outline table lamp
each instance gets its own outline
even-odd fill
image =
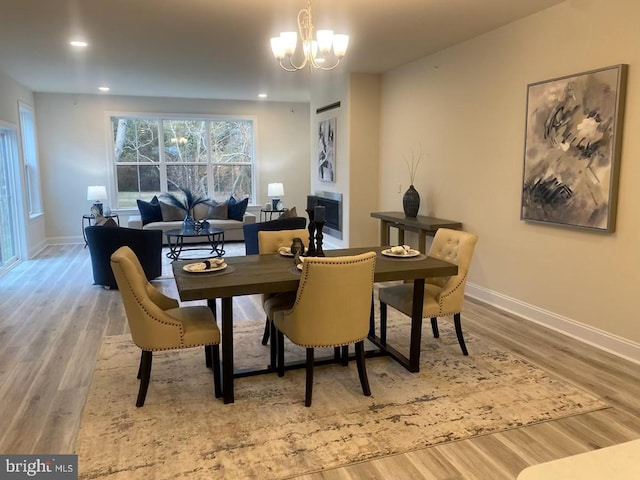
[[[284,195],[283,183],[270,183],[268,186],[267,196],[272,197],[272,210],[278,210],[278,204],[281,202],[279,197]]]
[[[103,205],[101,201],[107,199],[106,186],[88,186],[87,193],[87,200],[91,200],[94,201],[94,206],[98,209],[100,214],[103,215]]]

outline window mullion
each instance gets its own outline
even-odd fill
[[[167,166],[165,158],[164,143],[164,129],[163,118],[158,118],[158,145],[159,159],[160,179],[161,191],[168,192],[168,187]]]

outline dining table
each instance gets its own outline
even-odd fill
[[[234,378],[248,374],[234,370],[233,315],[233,298],[238,296],[296,291],[302,274],[296,269],[292,258],[275,253],[271,254],[225,257],[227,268],[209,273],[188,272],[183,267],[194,260],[177,260],[172,263],[173,274],[181,301],[206,300],[210,308],[216,313],[216,300],[221,299],[222,390],[224,403],[234,403]],[[374,282],[403,281],[413,281],[413,304],[411,323],[409,354],[405,355],[386,341],[386,325],[381,326],[379,335],[376,331],[373,312],[373,303],[368,339],[377,349],[377,354],[388,355],[411,372],[419,372],[422,323],[422,310],[425,278],[457,275],[457,265],[421,253],[412,257],[395,257],[387,256],[389,247],[376,246],[326,250],[326,257],[349,256],[372,251],[377,253]],[[276,371],[273,365],[267,371]]]

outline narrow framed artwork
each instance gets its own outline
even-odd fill
[[[626,87],[627,65],[616,65],[604,68],[531,84],[527,88],[527,99],[521,213],[521,220],[548,223],[611,232],[615,231],[615,221],[623,118]]]
[[[336,170],[335,145],[336,117],[329,119],[320,121],[318,132],[318,174],[321,181],[326,182],[335,183]]]

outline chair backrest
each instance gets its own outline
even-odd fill
[[[296,237],[301,239],[306,249],[309,244],[309,234],[308,229],[302,229],[267,231],[259,231],[258,234],[259,254],[269,254],[276,253],[280,247],[290,247],[293,240]]]
[[[169,315],[158,305],[151,298],[164,296],[149,283],[136,256],[130,248],[125,246],[118,249],[111,255],[111,265],[123,302],[133,340],[138,347],[145,350],[157,350],[182,347],[184,333],[182,323]]]
[[[243,234],[244,238],[246,255],[259,254],[258,235],[259,231],[292,230],[290,229],[302,229],[306,227],[306,217],[291,217],[262,222],[247,224],[243,225]]]
[[[303,269],[294,307],[289,311],[284,313],[284,320],[292,323],[292,328],[288,329],[287,336],[296,344],[308,347],[337,346],[360,341],[368,335],[370,317],[376,256],[375,251],[359,255],[339,257],[306,257],[303,265]]]
[[[454,264],[458,266],[458,274],[454,276],[428,279],[427,283],[440,286],[442,290],[440,294],[440,304],[446,306],[445,310],[455,310],[460,311],[463,302],[467,276],[478,237],[474,234],[464,231],[441,228],[437,231],[430,249],[428,255]]]

